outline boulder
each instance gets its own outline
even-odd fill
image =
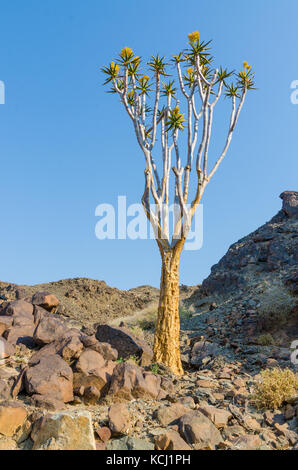
[[[117,361],[118,357],[118,351],[115,349],[108,343],[99,342],[93,334],[92,336],[82,335],[80,338],[85,348],[91,349],[97,352],[102,355],[105,360]]]
[[[180,418],[179,423],[179,432],[183,439],[189,444],[193,444],[196,450],[213,450],[222,440],[221,434],[218,430],[214,425],[205,415],[198,411],[193,411],[186,414]]]
[[[29,347],[29,348],[33,348],[35,344],[33,336],[34,334],[35,327],[33,323],[29,323],[22,326],[14,326],[9,329],[4,333],[5,337],[10,344],[15,345],[23,344]]]
[[[49,312],[54,312],[57,308],[59,304],[59,301],[55,295],[45,292],[38,292],[33,295],[32,300],[32,304],[41,307]]]
[[[94,405],[99,401],[101,394],[97,387],[92,386],[88,386],[90,387],[85,388],[83,393],[84,403],[90,405]]]
[[[225,427],[228,423],[229,419],[233,418],[232,417],[232,413],[230,411],[222,409],[216,408],[215,406],[207,405],[200,405],[198,409],[201,413],[202,413],[213,422],[216,427],[220,429],[221,428]]]
[[[34,333],[34,339],[37,345],[42,346],[49,344],[55,341],[63,339],[67,334],[68,328],[59,320],[53,317],[48,315],[48,316],[42,318],[39,323]]]
[[[192,349],[191,356],[191,364],[194,365],[201,366],[203,363],[204,359],[208,357],[212,358],[219,354],[220,350],[217,344],[211,342],[201,341],[200,341],[195,343]]]
[[[43,347],[38,351],[32,355],[29,361],[29,365],[35,365],[45,356],[58,354],[60,356],[67,362],[71,362],[74,360],[79,358],[81,353],[83,350],[83,345],[77,335],[72,336],[66,337],[48,344]],[[69,331],[66,333],[69,334]]]
[[[135,365],[126,363],[118,363],[115,368],[111,379],[111,383],[109,392],[109,396],[130,401],[135,398],[150,399],[156,399],[160,393],[160,385],[161,381],[160,377],[150,373],[146,373],[139,367]]]
[[[80,411],[65,411],[52,415],[47,415],[41,419],[31,436],[34,442],[33,450],[96,450],[94,435],[93,431],[91,414],[86,411],[78,410]]]
[[[65,406],[64,402],[55,398],[54,398],[50,395],[34,395],[31,397],[31,401],[34,406],[38,408],[44,409],[50,411],[59,411],[64,410]]]
[[[115,349],[118,351],[119,357],[124,359],[133,356],[140,358],[140,365],[145,366],[149,365],[152,361],[153,353],[151,349],[147,343],[143,339],[138,338],[125,328],[116,327],[112,327],[108,325],[103,324],[101,325],[97,325],[96,337],[99,342],[108,343]]]
[[[290,218],[298,218],[298,192],[294,191],[284,191],[280,196],[283,202],[283,206],[282,209],[285,214]]]
[[[163,450],[171,451],[182,450],[192,450],[192,449],[181,437],[177,431],[171,430],[173,431],[168,431],[163,434],[161,434],[155,438],[155,449],[160,451]]]
[[[161,425],[165,427],[173,424],[180,418],[184,415],[188,413],[189,409],[188,409],[183,405],[179,403],[175,403],[168,406],[163,405],[159,408],[156,413],[156,418]]]
[[[27,370],[25,376],[25,384],[26,390],[29,395],[41,395],[50,396],[65,403],[67,403],[73,400],[73,374],[72,370],[66,362],[58,355],[49,355],[40,359],[40,362]]]
[[[94,387],[104,395],[108,390],[108,389],[115,365],[112,361],[105,361],[101,355],[95,351],[91,350],[85,350],[81,355],[75,366],[74,383],[75,388],[78,388],[82,387],[86,388],[90,387]]]
[[[0,434],[1,434],[7,437],[13,437],[22,427],[24,425],[27,418],[27,411],[22,405],[15,402],[4,402],[0,404]]]
[[[4,310],[1,314],[15,318],[20,316],[30,318],[33,322],[33,305],[23,300],[17,300],[8,303]]]
[[[109,427],[113,435],[115,436],[123,434],[128,434],[131,430],[131,417],[129,411],[127,407],[124,403],[119,403],[111,406],[108,413],[109,423]]]

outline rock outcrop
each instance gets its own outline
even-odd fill
[[[260,278],[269,279],[278,278],[285,282],[297,273],[298,253],[298,242],[297,238],[298,224],[298,192],[290,191],[286,191],[280,195],[283,201],[283,206],[281,211],[268,222],[254,232],[243,238],[231,246],[226,255],[220,260],[218,264],[212,267],[210,276],[203,282],[202,286],[208,295],[217,294],[230,295],[234,291],[240,289],[246,289],[252,285],[258,283]]]

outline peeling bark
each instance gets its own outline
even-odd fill
[[[164,363],[177,375],[183,375],[183,370],[180,355],[180,328],[179,305],[179,272],[180,250],[171,250],[166,252],[162,253],[162,266],[160,292],[160,296],[154,344],[154,361],[158,363]]]

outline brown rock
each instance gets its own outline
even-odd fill
[[[249,430],[258,432],[259,431],[262,429],[261,426],[256,419],[255,419],[250,416],[244,416],[244,424],[245,428]]]
[[[80,358],[77,362],[76,367],[76,371],[74,375],[74,386],[77,388],[83,386],[84,388],[93,387],[97,388],[97,390],[101,392],[102,395],[106,393],[108,389],[111,379],[115,365],[112,361],[105,361],[101,355],[95,351],[91,350],[86,350],[81,354]]]
[[[18,301],[9,302],[6,307],[2,313],[2,314],[13,317],[20,317],[18,316],[26,317],[32,320],[33,322],[33,305],[23,300],[16,300]]]
[[[179,403],[183,405],[188,408],[193,409],[195,408],[195,402],[193,398],[189,396],[185,396],[187,397],[182,397],[178,398],[177,403]]]
[[[102,355],[105,360],[117,361],[118,357],[118,351],[112,347],[109,343],[104,343],[100,342],[96,339],[95,335],[89,336],[83,336],[82,334],[81,338],[80,338],[85,348],[91,349],[97,352]]]
[[[28,345],[29,347],[33,347],[34,345],[33,335],[34,331],[35,328],[33,323],[31,323],[26,325],[20,326],[14,326],[12,327],[4,333],[5,337],[9,343],[13,345],[22,344]]]
[[[220,429],[226,426],[230,418],[232,418],[232,414],[228,411],[223,409],[220,409],[210,405],[202,405],[197,409],[201,412],[214,423],[215,426]]]
[[[111,437],[111,430],[107,427],[102,427],[96,430],[96,434],[97,434],[101,441],[105,443],[108,442]]]
[[[285,437],[291,444],[291,445],[295,445],[298,441],[298,434],[295,432],[288,429],[288,424],[281,425],[277,423],[274,423],[274,427],[276,430],[278,435],[281,436]]]
[[[78,336],[73,335],[73,336],[64,339],[60,341],[60,344],[57,344],[57,352],[65,361],[70,362],[74,360],[79,358],[83,350],[83,345]]]
[[[105,366],[105,361],[103,357],[98,353],[96,351],[90,350],[85,350],[81,355],[79,359],[76,364],[76,370],[86,375],[93,374],[100,374],[101,369]]]
[[[131,356],[135,356],[139,357],[141,361],[140,363],[143,367],[149,365],[152,361],[153,353],[151,349],[145,341],[139,338],[138,338],[125,328],[116,327],[112,327],[108,325],[97,325],[96,338],[101,342],[105,343],[109,343],[112,347],[118,351],[119,357],[124,358],[128,358]]]
[[[143,373],[143,370],[139,367],[135,365],[124,363],[118,363],[115,368],[111,380],[109,395],[121,399],[130,401],[134,398],[152,399],[152,398],[156,399],[160,393],[160,385],[161,381],[160,377],[150,373]]]
[[[192,450],[190,446],[182,439],[178,432],[172,430],[160,435],[155,438],[155,449],[158,450],[166,450],[170,451],[173,450]]]
[[[39,363],[34,366],[29,368],[26,372],[25,379],[25,385],[28,395],[43,395],[50,396],[66,403],[73,400],[73,374],[72,370],[65,361],[64,361],[57,355],[50,355],[42,358]]]
[[[188,413],[189,409],[188,409],[183,405],[179,403],[175,403],[169,406],[162,406],[158,409],[156,413],[156,417],[160,424],[165,427],[172,424],[184,415]]]
[[[59,320],[49,315],[41,319],[34,333],[34,340],[39,346],[43,346],[51,343],[55,341],[62,340],[67,334],[67,327]]]
[[[180,435],[184,438],[187,443],[195,445],[195,450],[213,450],[222,440],[221,434],[218,430],[214,425],[205,415],[198,411],[193,411],[181,417],[179,421],[179,429]]]
[[[196,385],[200,388],[207,388],[212,389],[217,388],[217,384],[213,382],[207,380],[201,379],[200,379],[196,381]]]
[[[41,408],[50,411],[60,411],[64,409],[65,405],[63,401],[59,400],[56,399],[51,396],[47,395],[33,395],[31,398],[32,402],[37,408]]]
[[[84,398],[84,402],[87,404],[91,405],[95,405],[98,401],[100,397],[100,392],[97,388],[93,386],[90,386],[86,388],[85,387],[83,396]]]
[[[115,436],[123,434],[128,434],[131,430],[131,417],[129,411],[127,407],[124,403],[119,403],[111,406],[108,413],[109,421],[109,427],[113,435]]]
[[[32,304],[35,305],[39,306],[50,312],[52,312],[56,310],[59,304],[59,301],[55,295],[49,293],[43,292],[37,292],[32,298]]]
[[[0,434],[9,437],[13,437],[19,430],[24,424],[27,418],[27,412],[25,408],[21,405],[14,402],[5,402],[0,404]]]
[[[262,442],[258,435],[243,435],[231,441],[232,445],[232,450],[257,450],[262,446]]]

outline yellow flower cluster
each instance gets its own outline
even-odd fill
[[[251,68],[251,64],[250,66],[246,60],[245,62],[244,60],[243,65],[245,69],[246,70],[250,70]]]
[[[187,70],[187,74],[190,76],[192,76],[194,71],[193,72],[193,68],[188,68]]]
[[[115,62],[111,62],[110,67],[112,71],[118,75],[119,71],[119,65],[114,63]]]
[[[151,78],[149,76],[145,75],[141,78],[144,80],[147,81]]]
[[[127,93],[127,97],[129,98],[133,98],[134,97],[134,93],[132,89],[131,91]]]
[[[188,36],[189,40],[190,43],[194,43],[195,41],[199,41],[200,35],[201,34],[197,31],[196,31],[192,33],[191,32]]]
[[[173,107],[172,113],[173,115],[178,116],[180,115],[180,109],[178,105],[174,108]]]
[[[126,47],[122,49],[120,53],[120,55],[124,60],[127,57],[132,55],[133,54],[133,50],[131,49],[132,48]]]

